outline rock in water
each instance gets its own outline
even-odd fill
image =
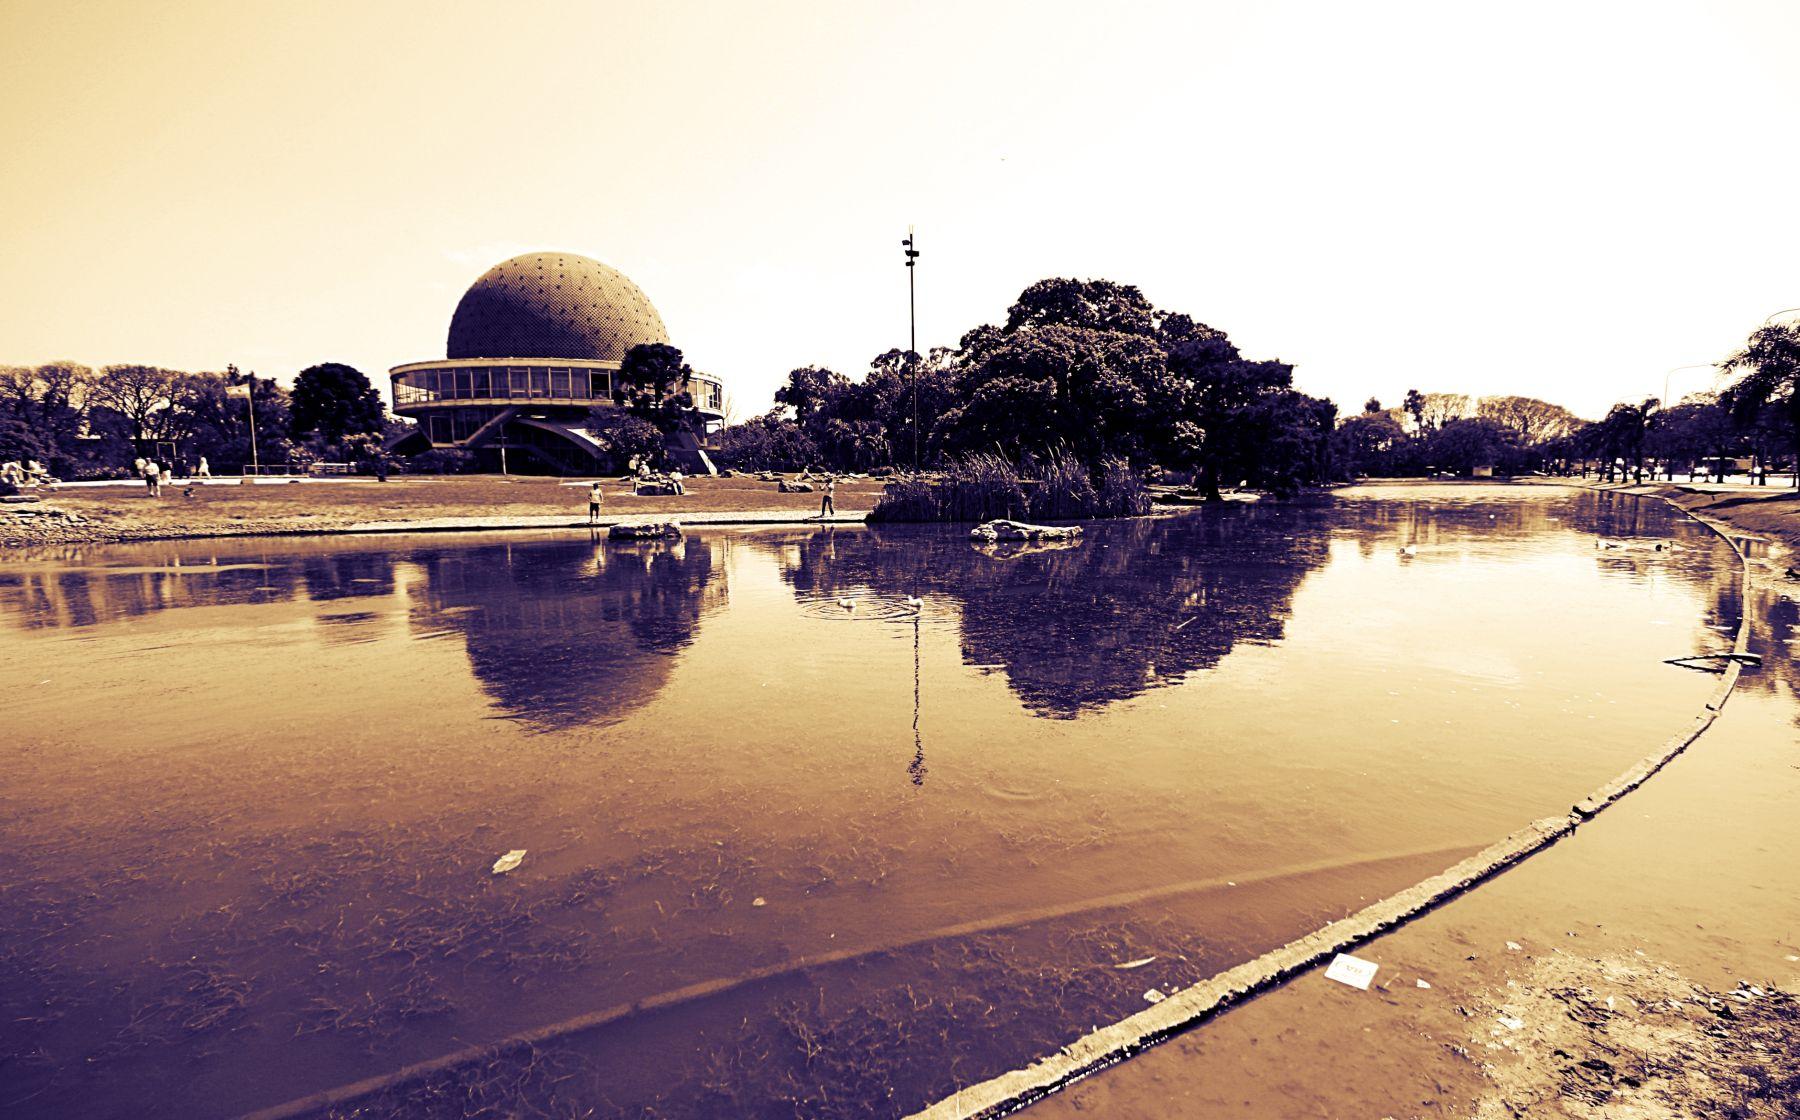
[[[614,540],[641,540],[678,538],[683,534],[678,522],[642,522],[615,524],[609,528],[608,537]]]
[[[1000,541],[1032,541],[1075,540],[1081,538],[1082,530],[1079,526],[1060,527],[1035,525],[1006,520],[994,520],[982,524],[971,530],[971,539],[978,543],[992,543]]]

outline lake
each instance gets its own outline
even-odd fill
[[[1741,608],[1737,559],[1711,532],[1655,501],[1538,486],[1370,486],[1304,504],[1249,504],[1091,527],[1073,547],[978,550],[959,526],[700,531],[674,542],[623,545],[574,534],[203,541],[76,549],[0,563],[0,1111],[44,1117],[226,1117],[492,1041],[585,1017],[590,1026],[438,1074],[339,1115],[895,1116],[1043,1054],[1104,1023],[1424,878],[1534,818],[1560,812],[1688,723],[1717,681],[1664,659],[1729,648]],[[495,860],[521,848],[519,867],[494,875]]]

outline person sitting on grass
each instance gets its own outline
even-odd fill
[[[676,469],[671,472],[669,476],[669,483],[675,495],[685,495],[684,476],[680,470]]]

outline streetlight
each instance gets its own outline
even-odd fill
[[[909,357],[912,368],[912,421],[914,452],[914,473],[918,474],[920,467],[920,451],[918,393],[918,357],[916,349],[916,314],[915,263],[920,254],[915,247],[914,227],[909,225],[907,237],[902,241],[909,286]]]
[[[1668,398],[1671,375],[1675,372],[1694,369],[1718,369],[1714,363],[1701,363],[1699,364],[1691,364],[1673,368],[1665,372],[1664,379],[1663,393],[1659,401],[1662,408],[1670,407]]]

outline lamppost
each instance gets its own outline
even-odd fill
[[[1711,363],[1695,363],[1665,370],[1663,392],[1659,400],[1659,408],[1665,410],[1670,407],[1669,395],[1670,385],[1670,379],[1673,373],[1686,370],[1703,369],[1711,369],[1716,371],[1717,367]],[[1668,476],[1669,481],[1673,482],[1673,469],[1671,464],[1666,458],[1663,462],[1664,473]]]
[[[1659,400],[1661,407],[1668,408],[1670,403],[1668,397],[1670,385],[1670,377],[1675,372],[1694,369],[1717,369],[1713,363],[1699,363],[1675,367],[1665,372],[1664,379],[1663,393]]]
[[[918,394],[918,357],[916,349],[916,310],[915,263],[920,254],[915,247],[914,227],[909,225],[907,237],[902,241],[909,286],[909,363],[912,367],[912,422],[914,453],[914,473],[918,474],[920,467],[920,448]]]

